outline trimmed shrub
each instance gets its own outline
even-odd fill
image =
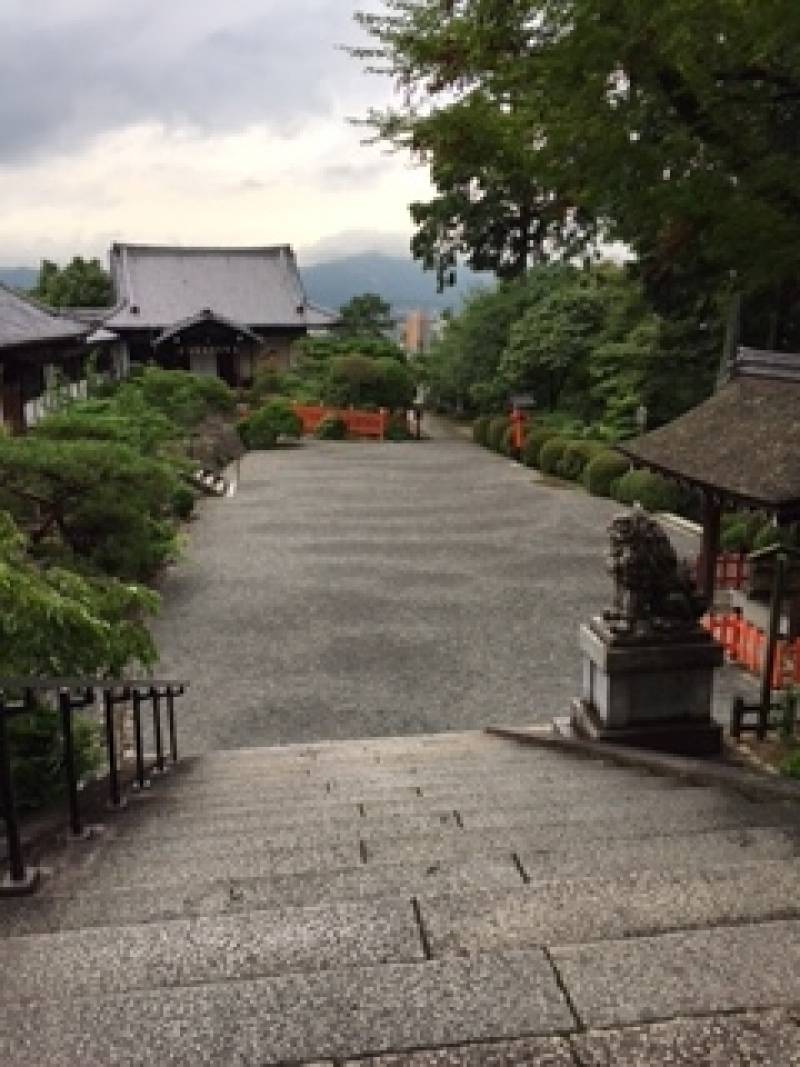
[[[680,509],[682,495],[680,487],[673,481],[646,470],[632,470],[625,474],[613,484],[612,494],[615,499],[630,506],[637,502],[648,512],[674,512]]]
[[[584,485],[591,495],[606,497],[611,497],[613,483],[627,473],[630,467],[629,461],[618,452],[605,448],[593,457],[584,469],[582,480]]]
[[[542,444],[539,454],[539,469],[545,474],[553,476],[557,476],[559,463],[563,454],[570,442],[567,438],[557,436],[549,439]]]
[[[557,472],[560,477],[570,480],[579,480],[589,462],[601,451],[605,450],[605,446],[598,442],[586,440],[573,440],[568,443],[558,463]]]
[[[493,450],[499,452],[502,450],[504,436],[510,424],[510,420],[505,416],[494,416],[490,421],[487,432],[487,446]]]
[[[300,419],[286,402],[274,399],[240,422],[238,427],[243,443],[250,449],[267,449],[275,446],[280,436],[299,438],[302,433],[302,424]]]
[[[480,416],[473,422],[472,429],[472,434],[473,440],[476,444],[487,447],[487,437],[490,421],[490,416]]]
[[[314,431],[314,435],[317,439],[324,440],[344,440],[347,435],[347,429],[344,420],[337,416],[329,415],[324,417]]]
[[[541,449],[546,442],[560,435],[554,429],[537,425],[532,427],[525,435],[521,456],[523,463],[530,467],[538,468]]]
[[[194,491],[188,485],[179,485],[174,491],[172,497],[172,507],[175,515],[181,519],[188,519],[192,514],[194,510],[196,500]]]

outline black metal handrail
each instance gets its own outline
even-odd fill
[[[39,880],[39,872],[25,865],[13,782],[8,727],[8,718],[34,710],[36,694],[49,693],[57,698],[64,755],[64,767],[67,789],[70,834],[77,839],[85,835],[79,800],[79,783],[76,769],[73,735],[73,712],[95,704],[98,693],[102,694],[108,765],[109,805],[113,810],[123,808],[126,802],[121,792],[114,726],[114,707],[130,700],[133,710],[136,771],[133,788],[142,792],[149,784],[145,764],[141,712],[144,704],[152,702],[155,761],[149,773],[162,773],[166,770],[161,716],[162,702],[166,703],[168,723],[170,761],[175,764],[178,758],[174,697],[182,695],[189,684],[184,681],[149,679],[100,680],[89,678],[60,678],[0,678],[0,797],[6,829],[9,871],[0,884],[0,895],[32,892]]]

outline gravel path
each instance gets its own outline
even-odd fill
[[[188,551],[163,582],[164,608],[156,628],[164,672],[192,679],[191,692],[182,702],[179,720],[183,750],[198,751],[299,741],[474,729],[493,721],[525,725],[563,714],[578,686],[577,625],[606,604],[610,589],[604,570],[605,526],[619,506],[574,489],[537,485],[535,474],[453,436],[417,444],[306,443],[300,448],[250,454],[244,459],[240,489],[232,499],[205,501],[190,529]]]

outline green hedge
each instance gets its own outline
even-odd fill
[[[505,416],[495,416],[490,421],[487,433],[487,446],[493,450],[499,452],[502,450],[504,436],[510,424],[510,420]]]
[[[652,512],[666,511],[675,512],[680,510],[682,498],[681,488],[676,483],[657,474],[644,470],[632,470],[625,474],[613,484],[612,494],[615,499],[628,506],[638,503],[646,510]]]
[[[605,450],[605,446],[598,442],[586,440],[574,440],[569,442],[562,454],[557,466],[557,473],[560,477],[570,480],[579,480],[589,462],[601,452]]]
[[[530,467],[538,468],[541,449],[544,443],[560,435],[555,429],[539,426],[534,426],[526,433],[521,454],[521,458],[524,464]]]
[[[553,476],[558,476],[558,467],[563,454],[570,443],[569,439],[564,437],[557,436],[548,440],[543,444],[539,453],[539,469],[545,474]]]
[[[302,424],[300,419],[286,402],[278,400],[272,400],[239,423],[238,430],[243,442],[248,449],[267,449],[275,446],[280,436],[299,438],[302,433]]]
[[[593,457],[584,470],[582,480],[584,485],[590,494],[597,496],[608,497],[612,496],[612,487],[615,482],[628,472],[630,464],[626,458],[614,450],[605,449]]]
[[[333,415],[327,415],[318,425],[313,435],[320,440],[344,440],[347,435],[347,429],[344,420],[340,417]]]
[[[514,426],[510,423],[504,432],[500,449],[501,453],[511,458],[516,458],[518,452],[514,443]]]
[[[480,416],[473,422],[472,429],[472,436],[475,443],[485,447],[487,444],[487,438],[491,416]]]

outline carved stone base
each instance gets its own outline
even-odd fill
[[[572,704],[571,726],[578,736],[593,740],[627,746],[648,749],[670,754],[699,757],[711,757],[719,755],[722,749],[723,730],[720,725],[710,720],[705,721],[689,718],[664,719],[648,723],[643,722],[621,727],[611,727],[604,725],[596,711],[581,699],[576,699]]]

